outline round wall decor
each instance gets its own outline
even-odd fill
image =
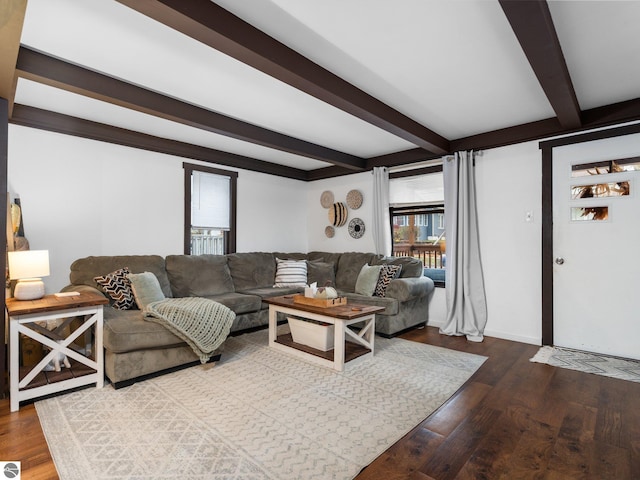
[[[346,223],[347,218],[348,214],[347,208],[345,204],[341,202],[335,202],[329,209],[328,213],[329,221],[332,225],[337,227],[342,226]]]
[[[335,234],[335,230],[334,227],[330,226],[327,226],[325,229],[325,233],[326,237],[331,238],[333,238]]]
[[[320,200],[321,206],[324,208],[330,208],[331,206],[334,202],[334,196],[332,192],[330,191],[323,191],[321,195]]]
[[[350,236],[357,239],[362,237],[365,231],[365,226],[363,221],[359,218],[353,218],[349,223],[348,229]]]
[[[363,199],[362,193],[358,190],[350,190],[347,195],[347,205],[352,209],[358,209],[362,205]]]

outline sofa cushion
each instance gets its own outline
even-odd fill
[[[146,321],[142,310],[116,310],[111,307],[104,307],[103,341],[105,349],[115,353],[119,353],[185,344],[182,340],[157,323]]]
[[[262,298],[268,298],[277,296],[288,295],[292,295],[304,292],[304,287],[262,287],[260,288],[244,290],[241,293],[249,295],[254,295],[258,296]]]
[[[203,297],[234,292],[234,284],[225,255],[168,255],[166,259],[166,269],[174,297],[187,297],[192,296]]]
[[[274,287],[303,287],[307,285],[307,264],[306,260],[284,260],[276,257],[276,269]]]
[[[371,266],[368,264],[364,264],[361,269],[355,284],[355,293],[368,296],[372,296],[376,288],[382,267],[382,265],[375,265]]]
[[[242,291],[248,289],[260,287],[272,287],[274,283],[276,267],[275,257],[270,253],[253,252],[249,253],[236,253],[227,255],[228,264],[235,287],[236,291]]]
[[[260,310],[262,306],[262,300],[260,296],[231,292],[227,293],[214,295],[209,295],[202,297],[219,302],[229,308],[238,315],[241,314],[255,312]]]
[[[355,287],[358,276],[363,265],[367,264],[372,265],[381,263],[380,262],[373,262],[383,257],[372,253],[367,253],[349,252],[341,254],[337,265],[336,276],[336,287],[340,290],[351,292],[355,292]]]
[[[118,269],[127,267],[131,273],[141,273],[147,271],[154,273],[158,279],[165,297],[172,297],[172,292],[165,268],[165,261],[163,257],[156,255],[129,255],[127,256],[91,256],[76,260],[70,265],[70,283],[74,285],[87,285],[101,290],[94,278],[98,276],[103,276]]]
[[[387,288],[391,280],[399,277],[401,272],[402,266],[398,265],[384,264],[381,269],[377,284],[375,288],[374,296],[385,297]]]
[[[409,257],[379,257],[374,260],[372,264],[382,264],[401,265],[402,268],[400,274],[400,278],[408,278],[419,277],[423,275],[423,262],[419,258]]]
[[[130,273],[127,267],[125,267],[101,276],[94,277],[94,280],[105,294],[106,293],[111,300],[110,302],[113,307],[119,310],[126,310],[135,308],[136,304],[133,291],[128,276]]]
[[[307,283],[310,285],[315,282],[319,286],[329,285],[334,286],[335,284],[335,264],[332,262],[325,262],[321,260],[309,260],[307,263]]]
[[[129,274],[128,277],[131,283],[131,287],[133,291],[136,303],[141,310],[145,310],[150,303],[162,300],[165,298],[160,286],[159,282],[154,274],[150,272],[145,272],[137,274]]]

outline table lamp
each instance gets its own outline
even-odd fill
[[[49,254],[48,250],[31,250],[27,251],[22,251],[8,252],[8,259],[10,279],[14,279],[18,280],[14,290],[14,298],[21,300],[32,300],[42,298],[45,292],[44,284],[40,277],[47,276],[50,274],[49,265]]]

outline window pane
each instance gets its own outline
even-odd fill
[[[590,175],[600,175],[628,171],[640,171],[640,158],[636,157],[635,158],[623,159],[609,161],[593,162],[591,163],[572,165],[572,177],[580,177]]]
[[[571,207],[571,221],[600,221],[608,219],[608,206],[598,206],[596,207]]]
[[[212,254],[221,255],[225,253],[224,248],[224,230],[208,229],[202,229],[192,228],[191,233],[191,249],[190,251],[192,255]]]
[[[193,227],[208,228],[215,228],[227,230],[230,228],[230,177],[198,171],[193,171],[192,176],[192,202],[191,221]]]
[[[390,204],[394,206],[411,205],[425,205],[444,202],[444,186],[442,173],[432,173],[428,174],[390,179],[389,186]]]
[[[576,186],[571,186],[572,199],[609,197],[618,196],[625,196],[630,194],[630,185],[628,181],[623,181],[621,182],[616,182]]]

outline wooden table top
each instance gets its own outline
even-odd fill
[[[371,306],[353,303],[348,303],[343,305],[328,307],[321,307],[294,302],[294,295],[285,295],[276,297],[264,298],[265,303],[296,309],[301,311],[314,313],[339,319],[348,320],[365,316],[383,311],[386,308],[378,306]]]
[[[16,316],[37,313],[43,313],[65,309],[107,304],[108,300],[103,296],[96,293],[91,293],[83,292],[73,296],[57,297],[54,295],[47,295],[40,299],[34,300],[18,300],[14,298],[8,298],[6,301],[6,307],[10,316]]]

